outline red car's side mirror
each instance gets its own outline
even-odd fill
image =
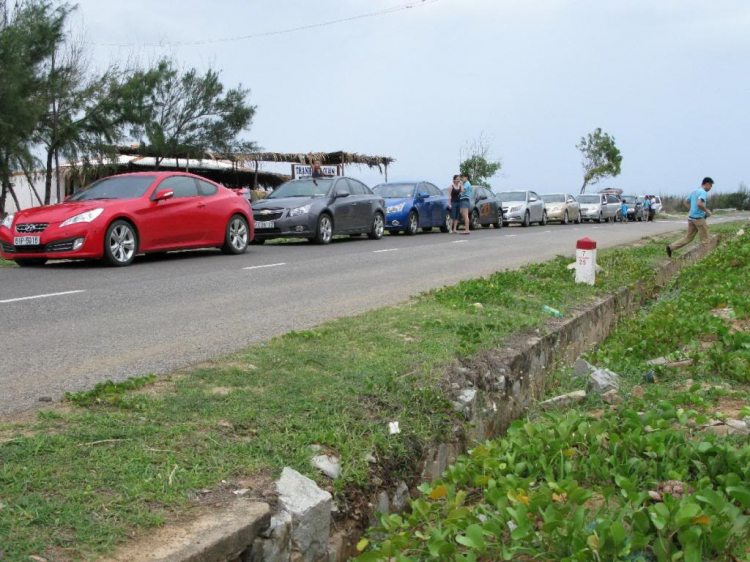
[[[174,195],[174,191],[172,190],[160,190],[156,195],[154,199],[155,202],[171,199]]]

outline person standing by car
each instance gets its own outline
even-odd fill
[[[464,220],[465,228],[461,234],[466,235],[470,234],[470,222],[469,213],[471,205],[472,193],[472,187],[469,175],[464,173],[463,178],[463,183],[460,196],[460,205],[461,215]]]
[[[706,204],[708,193],[711,189],[714,183],[711,177],[705,177],[701,187],[691,193],[684,202],[684,205],[690,209],[688,217],[688,230],[686,236],[673,244],[666,246],[666,250],[669,257],[672,257],[674,251],[686,245],[692,241],[696,234],[700,235],[701,243],[705,245],[709,244],[709,236],[706,218],[712,215],[711,211],[707,209]]]
[[[648,221],[654,221],[655,216],[656,212],[655,205],[655,196],[651,196],[647,198],[648,204],[648,209],[649,213],[648,217]]]
[[[449,207],[451,211],[451,217],[452,221],[451,228],[451,233],[457,233],[461,215],[460,206],[460,200],[462,189],[462,187],[459,175],[453,175],[453,182],[450,188],[449,197]]]
[[[651,207],[651,200],[649,196],[645,196],[644,199],[644,212],[647,213],[647,221],[651,221],[652,220]]]

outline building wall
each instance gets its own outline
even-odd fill
[[[30,186],[26,178],[22,175],[16,175],[14,178],[14,191],[19,201],[20,206],[22,210],[34,207],[40,206],[40,203]],[[37,175],[34,179],[33,185],[42,201],[44,200],[44,192],[45,180],[44,175]],[[17,211],[15,203],[10,193],[8,193],[5,206],[7,213],[12,213]],[[55,176],[53,173],[52,181],[51,204],[57,203],[56,194],[57,193]],[[62,196],[64,199],[64,192]]]

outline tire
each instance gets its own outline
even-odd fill
[[[408,217],[407,222],[407,226],[405,230],[405,233],[410,236],[416,235],[418,231],[419,217],[415,211],[411,211]]]
[[[523,227],[529,227],[531,223],[530,220],[530,212],[527,210],[525,214],[523,222],[521,223]]]
[[[240,255],[246,252],[249,241],[249,230],[247,220],[241,215],[233,215],[227,224],[225,232],[225,241],[221,249],[222,253],[229,255]]]
[[[316,243],[322,245],[326,245],[331,242],[333,235],[333,223],[330,215],[326,213],[322,213],[319,217],[316,229],[316,233],[312,240]]]
[[[15,262],[19,267],[39,267],[44,265],[48,260],[44,258],[31,258],[29,259],[16,259]]]
[[[600,214],[598,218],[596,220],[597,223],[602,223],[603,221],[603,215],[600,211]]]
[[[129,266],[133,261],[136,255],[138,247],[138,237],[132,224],[124,220],[115,220],[110,224],[105,233],[103,259],[107,265],[115,267],[122,267]]]
[[[581,216],[580,211],[579,212],[578,217],[576,221],[574,222],[577,224],[582,224],[583,220]]]
[[[547,214],[544,210],[542,219],[538,224],[541,226],[546,226],[547,222]]]
[[[450,232],[452,221],[451,213],[448,211],[445,215],[445,219],[443,225],[440,226],[440,230],[442,233],[446,233]]]
[[[478,210],[474,209],[471,214],[470,219],[470,230],[476,230],[481,227],[481,225],[479,219],[479,215]]]
[[[492,224],[493,228],[497,229],[501,229],[503,225],[502,216],[499,212],[497,221]]]
[[[567,210],[566,210],[563,217],[562,222],[563,225],[568,225],[570,221],[569,220],[569,215]]]
[[[368,233],[368,238],[372,240],[380,240],[383,236],[385,229],[385,218],[381,212],[376,212],[373,219],[373,224],[372,229],[370,233]]]

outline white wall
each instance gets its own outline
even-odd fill
[[[40,206],[40,202],[30,187],[26,178],[22,175],[17,175],[13,177],[14,191],[19,201],[21,210],[30,208]],[[37,175],[34,179],[34,187],[42,201],[44,200],[44,190],[45,180],[44,175]],[[12,213],[16,211],[16,206],[12,196],[8,193],[6,199],[6,203],[5,207],[7,213]],[[57,202],[56,195],[57,192],[55,174],[53,173],[52,181],[51,202],[53,204]],[[64,191],[64,185],[60,190]],[[64,199],[64,192],[62,195]]]

